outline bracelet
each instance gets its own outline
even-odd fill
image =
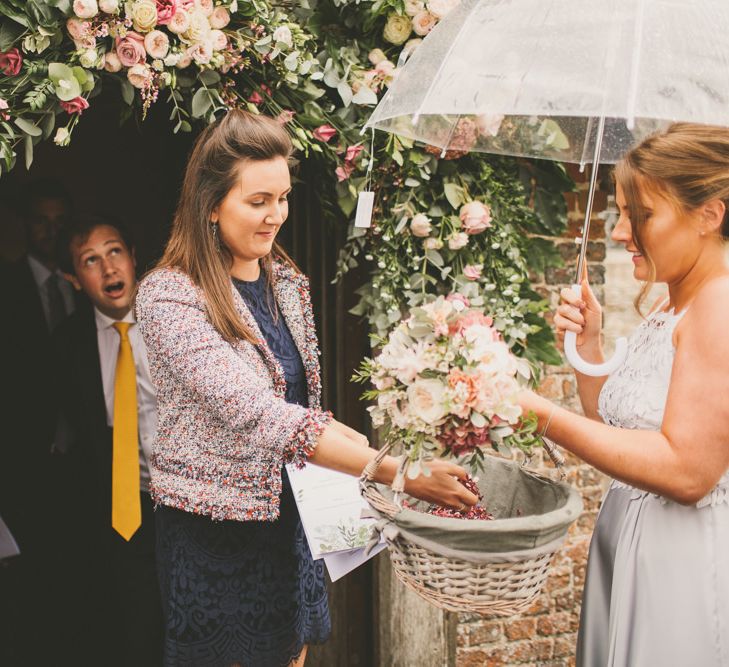
[[[553,417],[557,409],[557,405],[553,405],[550,411],[549,415],[541,432],[541,437],[545,438]]]

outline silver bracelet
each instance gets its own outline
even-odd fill
[[[557,405],[553,405],[550,411],[549,415],[541,432],[541,437],[547,437],[547,432],[550,425],[553,417],[557,409]]]

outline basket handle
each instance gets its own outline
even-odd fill
[[[544,448],[559,474],[561,480],[565,479],[566,475],[564,471],[565,459],[554,443],[546,437],[542,436],[543,448]]]
[[[395,502],[389,501],[380,493],[374,480],[375,475],[382,462],[392,448],[392,444],[388,443],[381,448],[376,455],[365,467],[359,479],[359,485],[361,494],[370,504],[375,509],[391,519],[402,509],[397,501],[399,493],[404,489],[404,474],[400,474],[403,464],[400,467],[391,487],[395,493]],[[398,492],[396,485],[401,485]]]

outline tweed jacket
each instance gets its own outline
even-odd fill
[[[229,344],[214,328],[207,317],[203,291],[183,272],[173,269],[154,270],[140,283],[136,300],[136,317],[147,348],[151,377],[156,386],[158,405],[158,428],[151,462],[151,493],[155,502],[221,520],[275,520],[279,515],[282,464],[292,462],[302,465],[313,451],[318,436],[331,419],[331,415],[320,410],[321,391],[317,341],[307,279],[289,267],[276,263],[273,277],[275,298],[303,361],[307,379],[309,409],[284,401],[286,383],[283,370],[266,344],[256,322],[231,281],[231,289],[239,315],[259,339],[257,346],[241,339]]]

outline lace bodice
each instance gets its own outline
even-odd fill
[[[600,393],[598,404],[599,414],[607,424],[622,428],[652,430],[659,430],[662,424],[674,358],[673,333],[685,310],[677,314],[672,310],[665,312],[659,310],[648,317],[635,331],[629,340],[627,357],[622,365],[608,377]],[[710,494],[696,504],[700,507],[725,502],[729,499],[729,472],[727,472]],[[613,486],[626,488],[625,484],[614,481]],[[647,493],[636,489],[637,494]]]

